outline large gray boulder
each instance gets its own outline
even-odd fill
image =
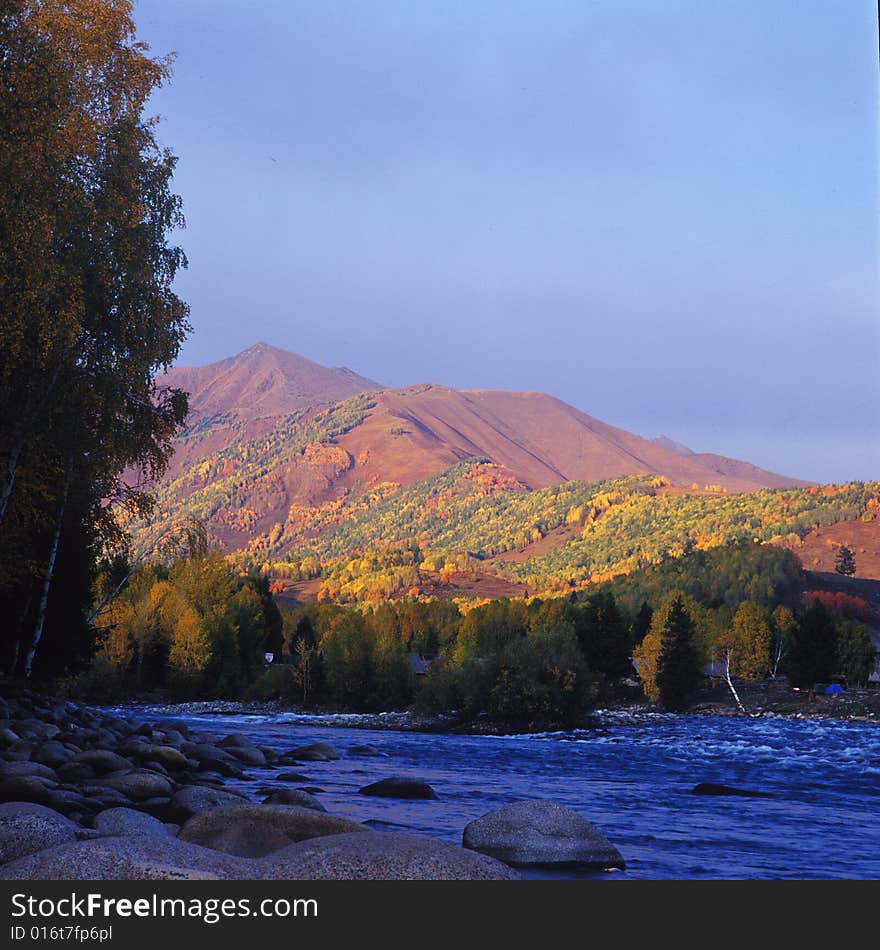
[[[190,768],[195,764],[189,760],[178,750],[170,746],[160,746],[145,744],[134,753],[142,760],[148,760],[159,764],[170,771],[177,771]]]
[[[523,801],[505,805],[468,824],[464,830],[463,847],[492,856],[514,867],[578,867],[594,869],[625,868],[624,860],[617,848],[591,824],[576,812],[555,802],[543,801]]]
[[[161,837],[172,837],[171,833],[165,824],[153,816],[137,810],[125,807],[115,807],[102,811],[96,815],[93,823],[95,831],[103,836],[147,835]]]
[[[520,878],[517,873],[494,859],[436,840],[408,834],[371,832],[367,834],[345,834],[308,840],[292,846],[263,860],[274,863],[274,872],[279,876],[299,880],[514,880]]]
[[[133,767],[132,763],[127,759],[109,750],[101,749],[94,749],[77,753],[71,761],[90,765],[95,771],[99,775],[127,770]]]
[[[243,764],[258,767],[264,767],[268,764],[265,754],[258,748],[251,746],[231,746],[226,750],[228,754]]]
[[[293,843],[316,837],[369,831],[362,826],[350,821],[310,809],[291,805],[246,805],[204,812],[189,819],[182,827],[179,836],[181,840],[198,844],[216,850],[243,857],[260,857],[284,849]]]
[[[246,795],[226,789],[192,785],[183,787],[172,796],[171,804],[181,817],[185,819],[193,815],[225,807],[239,806],[248,800]]]
[[[237,857],[174,838],[141,836],[113,837],[65,844],[32,854],[0,866],[0,880],[349,880],[507,880],[519,877],[511,869],[490,858],[439,841],[408,835],[365,831],[303,841],[259,860]]]
[[[49,848],[74,841],[83,836],[82,830],[74,823],[52,809],[34,803],[11,802],[0,804],[0,864]]]
[[[120,775],[112,774],[100,780],[95,780],[90,784],[111,788],[136,801],[165,796],[171,796],[174,788],[168,778],[155,771],[145,770],[136,770]]]
[[[280,788],[282,789],[272,789],[263,800],[264,804],[294,805],[319,811],[326,811],[325,807],[314,795],[303,789]]]
[[[368,796],[407,799],[437,799],[437,795],[431,786],[422,781],[405,777],[390,777],[363,787],[359,790],[360,794]]]
[[[285,753],[280,757],[281,762],[288,763],[306,761],[310,761],[317,762],[338,760],[340,757],[337,751],[329,744],[320,742],[296,748]]]
[[[105,837],[90,841],[69,843],[37,852],[0,867],[0,880],[209,880],[244,879],[249,876],[242,872],[242,860],[179,841],[175,837],[131,836]]]
[[[247,736],[241,733],[233,733],[216,742],[218,747],[225,748],[253,748],[255,743]]]
[[[349,754],[353,756],[364,757],[387,757],[387,753],[382,752],[370,745],[356,745],[349,748]]]
[[[34,761],[53,768],[63,764],[73,757],[75,753],[60,742],[52,740],[41,744],[33,756]]]

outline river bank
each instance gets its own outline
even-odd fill
[[[529,734],[521,730],[511,730],[507,724],[487,717],[467,720],[455,714],[427,715],[408,710],[369,712],[304,707],[279,700],[263,701],[207,700],[173,702],[164,695],[154,693],[130,700],[126,705],[149,714],[173,716],[285,715],[292,724],[299,718],[310,724],[353,729],[376,729],[406,732],[447,733],[470,735]],[[686,714],[698,716],[769,717],[816,720],[834,720],[860,722],[880,722],[880,689],[857,689],[829,695],[819,694],[811,696],[782,682],[737,683],[737,693],[746,711],[737,704],[726,684],[717,684],[703,688],[694,695]],[[584,714],[576,725],[587,728],[605,713],[634,714],[664,712],[658,704],[649,702],[632,689],[615,699],[607,699],[596,709]],[[532,732],[543,732],[547,729],[536,729]]]

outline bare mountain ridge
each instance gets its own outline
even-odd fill
[[[509,470],[512,475],[533,489],[575,479],[593,482],[629,474],[661,474],[679,487],[718,485],[732,492],[804,484],[760,469],[748,463],[711,454],[684,454],[602,422],[548,394],[455,389],[428,383],[422,386],[378,392],[375,407],[364,422],[336,440],[355,459],[365,457],[363,464],[354,466],[368,479],[384,477],[407,484],[436,473],[469,456],[486,457]]]

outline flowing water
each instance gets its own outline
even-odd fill
[[[278,772],[297,771],[309,776],[327,810],[383,830],[406,831],[460,843],[463,828],[470,821],[507,802],[526,799],[551,799],[573,808],[604,832],[623,853],[628,870],[607,875],[619,879],[743,878],[880,879],[880,724],[826,720],[615,713],[600,713],[589,730],[522,736],[473,736],[393,731],[362,726],[377,719],[297,715],[183,714],[155,708],[116,707],[114,712],[153,722],[173,718],[219,737],[234,731],[247,734],[254,743],[282,751],[317,741],[332,743],[343,757],[337,761],[247,770],[250,782],[232,782],[258,801],[257,787],[276,784]],[[428,781],[440,798],[436,801],[402,801],[358,795],[361,786],[395,774]],[[710,797],[691,794],[694,786],[705,781],[769,793],[770,798]],[[348,756],[347,749],[364,744],[372,745],[383,756],[371,758]]]

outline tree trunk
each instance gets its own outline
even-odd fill
[[[785,654],[784,641],[780,639],[776,652],[772,674],[772,676],[775,680],[778,674],[778,670],[781,660]]]
[[[725,656],[725,675],[728,686],[738,706],[743,713],[747,712],[733,684],[730,672],[730,665],[731,651],[727,649]]]
[[[27,680],[31,678],[33,661],[43,633],[49,594],[54,574],[55,565],[64,516],[69,492],[71,478],[68,473],[65,483],[61,502],[58,513],[45,577],[42,586],[36,626],[31,644],[25,657],[24,666],[24,675]]]
[[[3,488],[2,495],[0,495],[0,524],[4,520],[8,505],[13,489],[17,473],[18,464],[22,449],[22,445],[20,441],[13,451],[8,461],[6,482]]]
[[[20,615],[16,629],[12,657],[8,669],[8,674],[13,677],[16,673],[21,653],[22,637],[25,626],[30,610],[33,597],[33,584],[30,584],[28,593],[25,605]]]
[[[36,405],[22,411],[19,417],[19,424],[22,429],[22,434],[10,457],[7,467],[7,476],[0,499],[0,524],[4,521],[16,479],[18,466],[26,438],[26,432],[34,426],[34,421],[47,403],[59,377],[60,372],[65,360],[64,353],[57,363],[49,380],[43,387]]]

